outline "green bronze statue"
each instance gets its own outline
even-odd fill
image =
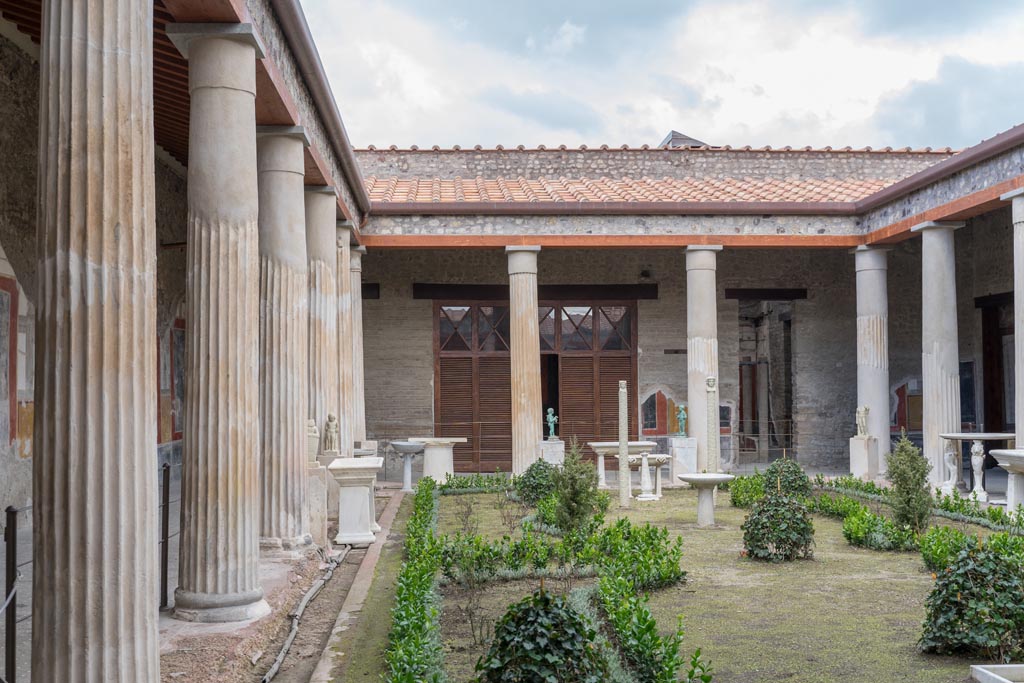
[[[547,411],[546,421],[548,426],[549,434],[548,439],[553,441],[556,437],[556,430],[555,426],[558,422],[559,418],[554,413],[554,408],[548,408]]]

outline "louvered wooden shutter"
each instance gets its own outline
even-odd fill
[[[638,438],[636,409],[637,401],[636,387],[632,375],[632,358],[628,356],[603,356],[598,358],[599,386],[599,426],[598,435],[602,441],[613,441],[618,439],[618,381],[628,382],[629,438],[633,440]]]
[[[586,454],[593,456],[593,452],[585,443],[595,440],[596,433],[595,424],[594,358],[590,356],[572,356],[564,355],[559,358],[559,396],[560,400],[559,431],[562,438],[568,444],[574,435]]]
[[[435,434],[439,436],[452,437],[464,437],[470,440],[465,444],[456,444],[454,448],[454,467],[457,472],[471,472],[477,469],[474,454],[476,446],[473,430],[474,413],[473,386],[473,359],[469,357],[449,357],[441,356],[439,360],[438,395],[438,412],[435,418]]]
[[[478,358],[478,389],[477,420],[479,424],[479,470],[485,472],[492,472],[499,468],[506,473],[511,471],[512,463],[511,394],[511,373],[509,356],[483,355]]]

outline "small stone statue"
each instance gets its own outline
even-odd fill
[[[868,436],[868,428],[867,424],[869,409],[867,406],[860,406],[856,412],[857,437],[864,437]]]
[[[950,495],[956,486],[957,476],[959,466],[957,449],[955,448],[953,443],[947,442],[943,454],[943,459],[946,471],[946,478],[940,486],[940,491],[946,495]]]
[[[549,432],[548,439],[551,440],[556,440],[555,425],[558,423],[559,419],[554,413],[554,409],[549,407],[547,410],[546,420]]]
[[[325,453],[330,452],[340,452],[339,426],[336,416],[332,414],[328,414],[323,442],[323,450]]]
[[[682,436],[687,436],[687,412],[685,406],[681,405],[677,407],[677,411],[678,433]]]
[[[315,419],[311,418],[307,420],[307,456],[309,461],[314,462],[317,460],[318,450],[320,439],[319,431],[317,427]]]

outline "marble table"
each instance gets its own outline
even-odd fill
[[[597,468],[598,476],[598,487],[601,489],[608,489],[605,470],[605,456],[618,456],[619,441],[609,441],[607,442],[589,442],[587,445],[591,447],[597,454],[598,458]],[[645,452],[650,452],[657,447],[657,443],[650,441],[630,441],[628,444],[628,454],[638,456]]]
[[[951,432],[939,434],[941,438],[959,443],[966,440],[972,441],[971,453],[972,489],[970,493],[976,496],[979,502],[988,502],[988,495],[984,487],[984,466],[985,454],[984,443],[988,441],[1014,441],[1016,435],[1012,433],[986,432]],[[940,490],[947,495],[951,494],[961,477],[960,448],[958,447],[954,454],[953,463],[946,463],[953,473],[949,479],[940,486]]]
[[[631,470],[636,469],[640,470],[641,494],[635,498],[639,501],[651,501],[660,499],[662,495],[662,480],[661,467],[670,462],[671,458],[668,454],[655,454],[644,452],[639,455],[628,455],[628,463]],[[655,473],[653,486],[650,471],[653,466]],[[618,460],[618,452],[611,455]]]
[[[423,476],[432,478],[439,484],[444,483],[449,475],[454,476],[453,449],[455,444],[467,443],[468,439],[463,437],[409,437],[404,441],[424,444],[424,455]]]
[[[409,493],[413,492],[412,483],[412,466],[413,458],[417,455],[423,453],[425,448],[423,443],[408,441],[391,441],[391,447],[402,456],[403,462],[403,486],[401,490],[403,492]]]

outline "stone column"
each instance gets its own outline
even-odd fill
[[[361,443],[367,440],[365,413],[365,385],[363,347],[362,268],[362,258],[366,251],[365,247],[351,247],[350,258],[350,304],[352,325],[350,335],[351,341],[352,387],[351,399],[352,411],[352,428],[354,440]]]
[[[888,333],[887,248],[860,246],[855,251],[857,306],[857,407],[866,406],[868,410],[868,435],[877,440],[877,452],[879,459],[879,471],[885,471],[885,456],[890,450]]]
[[[353,423],[354,419],[353,380],[353,340],[352,333],[353,325],[351,293],[352,289],[352,281],[350,269],[351,259],[351,241],[352,223],[348,221],[337,221],[336,229],[337,322],[339,350],[338,375],[339,433],[342,457],[349,457],[353,456],[354,440]]]
[[[943,460],[944,445],[939,433],[960,431],[960,401],[958,335],[955,266],[954,231],[965,224],[948,222],[928,222],[916,226],[911,230],[922,233],[922,358],[924,454],[933,467],[928,477],[933,488],[950,478]]]
[[[1012,448],[1009,452],[1019,460],[1024,454],[1024,187],[1002,195],[1002,201],[1012,201],[1012,214],[1014,245],[1014,323],[1015,357],[1015,420],[1016,438]],[[1018,506],[1024,504],[1024,468],[1018,464],[1004,467],[1008,471],[1007,496],[1007,510],[1017,510]],[[1006,458],[996,455],[1001,464],[1007,462]]]
[[[261,127],[257,133],[259,208],[260,297],[260,394],[261,512],[260,545],[270,549],[288,549],[309,544],[311,540],[307,508],[306,403],[308,316],[308,279],[306,257],[303,190],[305,133],[300,127]]]
[[[687,377],[688,421],[692,428],[691,435],[697,439],[697,472],[709,471],[709,439],[718,439],[718,434],[712,434],[708,431],[707,378],[718,376],[717,290],[716,273],[717,253],[722,250],[722,246],[689,246],[686,253],[687,295]]]
[[[186,408],[183,437],[182,508],[179,585],[175,593],[175,617],[199,621],[233,621],[257,617],[269,612],[259,580],[259,288],[257,160],[255,126],[255,59],[263,53],[247,25],[203,25],[183,24],[168,26],[168,34],[189,61],[190,119],[188,174]]]
[[[156,367],[154,163],[152,77],[152,2],[83,3],[78,0],[44,0],[40,57],[39,164],[37,218],[38,280],[33,482],[32,679],[35,683],[160,680],[157,595]]]
[[[336,268],[336,194],[332,187],[305,188],[305,217],[309,278],[308,397],[308,417],[315,420],[320,430],[322,453],[326,432],[325,426],[329,415],[339,416],[339,355]]]
[[[512,432],[513,453],[512,458],[512,474],[520,474],[537,459],[542,437],[542,414],[537,279],[537,256],[540,246],[506,247],[510,285],[510,329]]]

